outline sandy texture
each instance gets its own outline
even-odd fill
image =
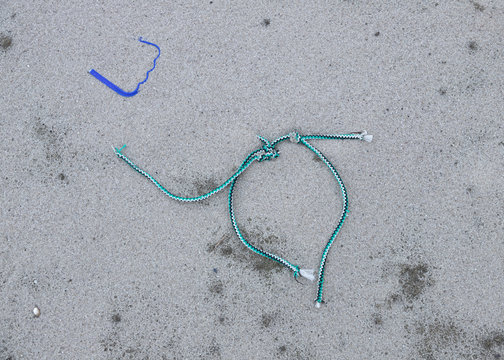
[[[325,1],[284,3],[274,1],[84,2],[73,1],[0,1],[0,149],[1,153],[0,286],[0,359],[504,359],[504,243],[503,239],[504,175],[504,2],[495,0],[401,1]],[[190,195],[201,193],[224,181],[249,153],[260,146],[256,133],[271,139],[295,129],[305,134],[367,130],[376,137],[373,142],[313,141],[335,165],[347,185],[351,212],[328,258],[324,292],[326,303],[318,311],[313,305],[316,285],[296,283],[289,271],[248,252],[231,231],[225,191],[201,203],[185,204],[168,199],[114,155],[110,146],[128,145],[124,152],[174,192]],[[253,243],[277,252],[304,267],[315,267],[339,216],[342,198],[327,168],[302,146],[280,144],[281,156],[274,161],[253,164],[236,185],[236,218]],[[136,97],[122,99],[87,73],[92,67],[128,91],[133,89],[149,67],[157,50],[136,40],[140,35],[163,49],[157,67]]]

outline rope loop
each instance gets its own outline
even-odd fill
[[[173,194],[164,187],[148,173],[140,168],[122,153],[125,145],[119,149],[114,147],[114,153],[136,171],[148,179],[166,195],[173,199],[184,202],[196,202],[207,198],[229,186],[228,203],[230,220],[237,237],[248,249],[259,255],[274,261],[292,271],[296,280],[300,276],[312,281],[316,279],[318,284],[315,302],[317,308],[324,302],[322,297],[326,262],[330,248],[338,235],[348,214],[348,197],[346,188],[336,169],[325,155],[307,140],[359,140],[370,143],[372,136],[365,131],[353,133],[322,135],[301,135],[295,130],[288,134],[282,136],[271,142],[265,138],[258,135],[258,137],[263,144],[261,148],[250,153],[235,172],[223,183],[207,193],[196,197],[185,197]],[[302,145],[315,154],[327,167],[335,179],[341,191],[343,202],[343,206],[337,222],[337,225],[322,251],[317,278],[314,269],[302,269],[279,256],[252,245],[244,236],[239,228],[234,211],[233,200],[233,193],[236,182],[241,174],[255,161],[261,162],[270,160],[278,157],[280,153],[275,146],[286,140]]]

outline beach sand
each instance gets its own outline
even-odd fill
[[[0,359],[504,359],[504,170],[504,4],[500,1],[325,1],[284,3],[271,1],[71,2],[1,2],[0,7],[0,149],[1,153],[0,286]],[[248,251],[233,232],[228,213],[227,189],[200,203],[181,203],[171,199],[116,157],[111,147],[127,146],[122,152],[176,194],[198,196],[227,180],[250,152],[262,146],[256,134],[271,140],[297,129],[302,134],[336,134],[365,130],[374,135],[373,142],[312,140],[334,165],[347,186],[350,213],[327,258],[323,306],[314,307],[317,285],[304,279],[296,282],[291,271]],[[305,268],[317,268],[323,249],[339,219],[342,203],[340,189],[325,165],[306,148],[287,142],[277,145],[282,154],[272,161],[254,162],[239,178],[234,192],[237,222],[250,241]],[[137,41],[140,36],[162,48],[156,68],[134,98],[119,96],[87,73],[93,68],[125,90],[133,90],[151,66],[157,49]]]

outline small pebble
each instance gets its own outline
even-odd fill
[[[41,313],[39,308],[36,305],[33,310],[33,313],[35,317],[39,317]]]

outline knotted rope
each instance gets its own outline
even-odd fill
[[[308,269],[302,269],[279,256],[261,249],[249,243],[240,230],[235,217],[233,205],[233,195],[234,187],[239,176],[255,161],[259,162],[272,160],[278,157],[280,153],[276,148],[278,144],[284,141],[289,140],[294,143],[303,145],[313,152],[329,169],[335,178],[340,188],[343,199],[343,206],[337,225],[325,246],[322,254],[318,272],[318,282],[317,295],[315,300],[315,304],[318,308],[323,301],[322,297],[324,281],[324,274],[328,253],[341,228],[348,214],[348,198],[345,186],[337,171],[331,163],[318,149],[308,142],[308,140],[360,140],[368,142],[372,141],[372,135],[368,135],[366,131],[355,133],[331,135],[301,135],[295,131],[289,134],[282,136],[271,142],[261,136],[257,136],[264,145],[260,148],[253,151],[248,155],[234,174],[230,177],[221,185],[205,194],[194,197],[185,197],[173,194],[164,187],[148,173],[141,169],[128,158],[122,152],[126,145],[120,149],[114,148],[114,152],[118,157],[126,162],[129,166],[149,180],[166,195],[173,199],[184,202],[195,202],[203,200],[219,192],[229,185],[228,203],[231,222],[236,234],[243,244],[250,250],[264,257],[277,262],[292,271],[296,279],[300,276],[313,281],[315,279],[314,270]]]

